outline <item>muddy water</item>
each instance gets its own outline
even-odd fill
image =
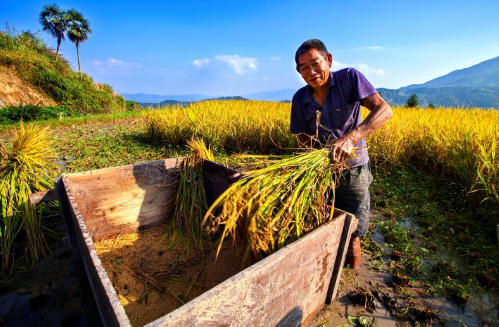
[[[410,298],[402,296],[396,292],[393,286],[392,277],[387,271],[388,258],[384,258],[385,264],[380,264],[376,270],[368,262],[368,255],[363,254],[363,259],[359,268],[354,271],[344,270],[337,298],[333,303],[325,307],[308,326],[342,326],[348,323],[348,315],[355,317],[362,316],[367,317],[368,321],[374,322],[378,326],[408,326],[411,322],[399,320],[391,314],[390,310],[375,297],[374,301],[375,311],[371,312],[362,305],[355,303],[355,299],[352,295],[358,287],[374,292],[386,295],[395,301],[396,306],[401,305],[407,305],[408,300],[427,305],[439,313],[440,321],[434,320],[433,325],[438,326],[442,323],[446,326],[456,327],[467,326],[499,326],[498,297],[481,289],[472,293],[471,298],[467,304],[460,308],[448,300],[440,298],[432,298],[421,296],[411,288],[407,288],[412,294]],[[376,228],[372,234],[373,240],[384,249],[386,253],[390,253],[390,249],[386,248],[383,236]]]
[[[15,272],[9,279],[0,279],[0,326],[94,326],[98,327],[102,326],[100,319],[87,278],[83,264],[78,255],[71,252],[62,240],[51,245],[52,251],[48,258],[44,259],[31,270],[23,272]]]

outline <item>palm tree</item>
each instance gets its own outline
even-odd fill
[[[39,21],[42,26],[44,31],[48,31],[53,37],[57,38],[57,42],[56,61],[57,61],[59,51],[62,40],[64,40],[64,34],[66,30],[67,26],[65,16],[65,11],[59,8],[57,4],[47,4],[40,13],[39,17]]]
[[[88,35],[91,31],[89,22],[84,18],[82,14],[74,9],[72,9],[67,11],[65,16],[68,26],[66,33],[68,37],[76,46],[78,60],[79,72],[81,78],[81,69],[79,51],[79,45],[83,42],[88,39]]]

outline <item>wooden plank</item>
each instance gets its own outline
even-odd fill
[[[66,175],[66,182],[71,188],[75,199],[75,203],[84,217],[89,231],[95,241],[125,233],[133,232],[165,221],[170,214],[175,196],[178,179],[178,172],[177,165],[182,160],[172,159],[143,164],[123,166],[112,169],[95,170],[87,173],[83,173]]]
[[[214,162],[205,160],[203,163],[203,172],[208,204],[211,205],[229,186],[240,178],[241,174],[237,171],[228,167],[223,166]]]
[[[340,282],[341,277],[341,273],[343,268],[348,248],[352,233],[357,229],[358,219],[354,215],[345,212],[346,217],[343,229],[340,240],[335,263],[325,302],[327,304],[331,304],[336,297],[337,292]],[[341,212],[337,208],[336,211]]]
[[[323,307],[332,280],[333,270],[345,257],[336,255],[344,239],[346,214],[336,210],[336,216],[332,221],[229,279],[178,309],[153,322],[149,326],[297,326],[308,321]],[[156,212],[155,207],[162,206],[161,201],[170,200],[174,192],[166,189],[174,187],[171,182],[177,177],[177,158],[149,163],[98,170],[82,173],[64,175],[56,184],[61,200],[61,207],[69,206],[64,215],[68,217],[68,236],[71,230],[80,250],[90,282],[103,322],[110,326],[130,326],[130,322],[104,269],[93,244],[95,239],[118,234],[125,228],[135,229],[147,225],[140,221],[142,213],[147,217],[153,217],[148,223],[154,223]],[[204,162],[205,180],[209,196],[215,198],[239,177],[236,171],[211,162]],[[139,201],[138,191],[153,193],[155,197],[141,196],[147,201]],[[112,211],[119,211],[116,217]]]
[[[129,327],[131,325],[124,309],[120,302],[115,290],[111,283],[99,258],[96,250],[93,244],[92,238],[88,231],[83,218],[79,211],[70,185],[66,176],[62,176],[60,183],[64,189],[64,193],[70,208],[70,217],[74,224],[75,237],[78,247],[92,291],[101,319],[105,326],[124,326]]]
[[[323,307],[327,293],[345,220],[346,214],[342,213],[331,221],[307,235],[232,277],[176,310],[157,320],[147,325],[148,327],[167,326],[298,326],[308,321]]]
[[[72,212],[71,207],[64,184],[62,180],[62,175],[54,181],[55,188],[58,194],[60,207],[63,214],[64,225],[68,236],[70,248],[74,250],[78,249],[74,225],[74,219],[71,212]]]
[[[32,193],[29,196],[29,200],[30,204],[35,205],[44,202],[56,201],[59,200],[58,194],[56,190],[57,189],[51,189],[49,190],[40,192]]]

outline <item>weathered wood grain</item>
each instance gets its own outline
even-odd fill
[[[40,192],[32,193],[29,196],[29,200],[30,204],[35,205],[36,205],[43,202],[47,202],[59,200],[58,194],[56,190],[57,189],[51,189],[49,190]]]
[[[339,282],[339,276],[333,276],[333,271],[344,259],[346,231],[351,231],[356,219],[337,209],[334,219],[306,236],[246,269],[169,314],[149,324],[151,326],[297,326],[313,317],[324,305],[328,291],[333,287],[330,282]],[[130,322],[105,271],[94,247],[94,241],[147,227],[164,220],[172,209],[178,175],[178,165],[182,159],[170,159],[141,164],[97,170],[81,173],[64,175],[55,182],[71,242],[79,248],[103,322],[108,326],[130,326]],[[232,183],[240,177],[236,171],[206,160],[203,167],[208,199],[210,203]]]
[[[151,162],[146,164],[130,165],[108,169],[96,170],[83,173],[65,175],[65,181],[71,189],[74,196],[74,200],[85,220],[87,228],[94,241],[143,229],[164,221],[170,214],[175,197],[178,178],[177,164],[182,160],[170,159],[170,160]]]
[[[332,275],[327,294],[325,303],[330,304],[336,297],[337,291],[340,283],[341,273],[343,268],[349,245],[352,233],[357,229],[358,219],[353,215],[349,213],[345,213],[346,215],[344,226],[340,238],[339,245],[335,262]],[[337,212],[341,212],[340,210],[336,209]]]
[[[339,247],[346,217],[346,213],[341,213],[328,223],[227,280],[171,313],[147,325],[148,327],[169,326],[298,326],[312,318],[324,305]]]

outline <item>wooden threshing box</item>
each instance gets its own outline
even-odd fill
[[[334,299],[351,233],[356,229],[357,219],[348,213],[336,210],[334,219],[307,235],[228,279],[177,309],[150,323],[146,326],[298,326],[308,321],[327,303]],[[126,232],[133,232],[163,222],[170,212],[175,194],[175,184],[178,178],[178,166],[183,158],[178,158],[63,175],[55,182],[71,244],[79,249],[104,324],[110,326],[131,326],[125,311],[94,247],[94,242]],[[209,204],[237,179],[238,172],[206,160],[203,167]]]

